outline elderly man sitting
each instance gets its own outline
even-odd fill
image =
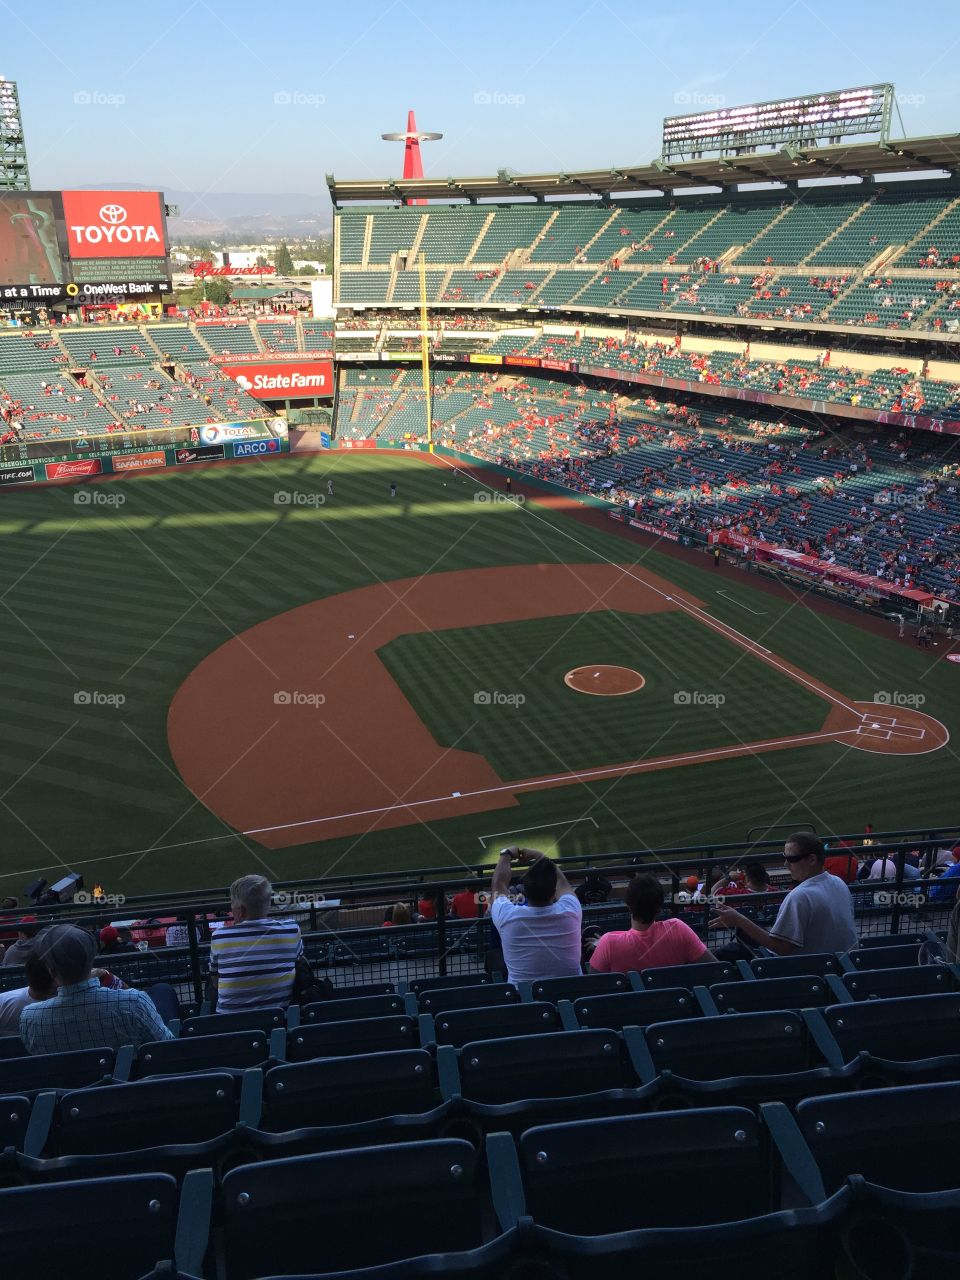
[[[210,962],[210,981],[217,991],[217,1012],[222,1013],[288,1006],[293,991],[297,958],[304,952],[299,925],[294,921],[269,917],[273,887],[264,876],[252,874],[235,879],[230,890],[232,923],[225,924],[217,930],[211,941]]]

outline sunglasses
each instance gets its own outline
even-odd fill
[[[796,863],[805,859],[812,855],[806,854],[799,854],[791,855],[784,853],[783,857],[785,862],[791,864]]]

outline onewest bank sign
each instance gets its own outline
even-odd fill
[[[330,360],[293,361],[231,363],[227,361],[219,365],[220,369],[237,383],[248,395],[260,400],[279,400],[301,398],[330,397],[333,393],[333,366]]]

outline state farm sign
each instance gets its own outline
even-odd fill
[[[229,376],[250,396],[262,400],[323,397],[333,396],[333,373],[332,362],[328,360],[302,361],[296,361],[231,364],[225,362],[218,367]]]
[[[163,208],[160,193],[154,192],[64,191],[62,195],[70,258],[164,257]]]

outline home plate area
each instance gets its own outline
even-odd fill
[[[848,705],[835,705],[825,726],[843,744],[861,750],[894,755],[926,754],[943,748],[949,740],[949,733],[943,724],[931,716],[913,707],[903,707],[877,703],[856,702]]]

